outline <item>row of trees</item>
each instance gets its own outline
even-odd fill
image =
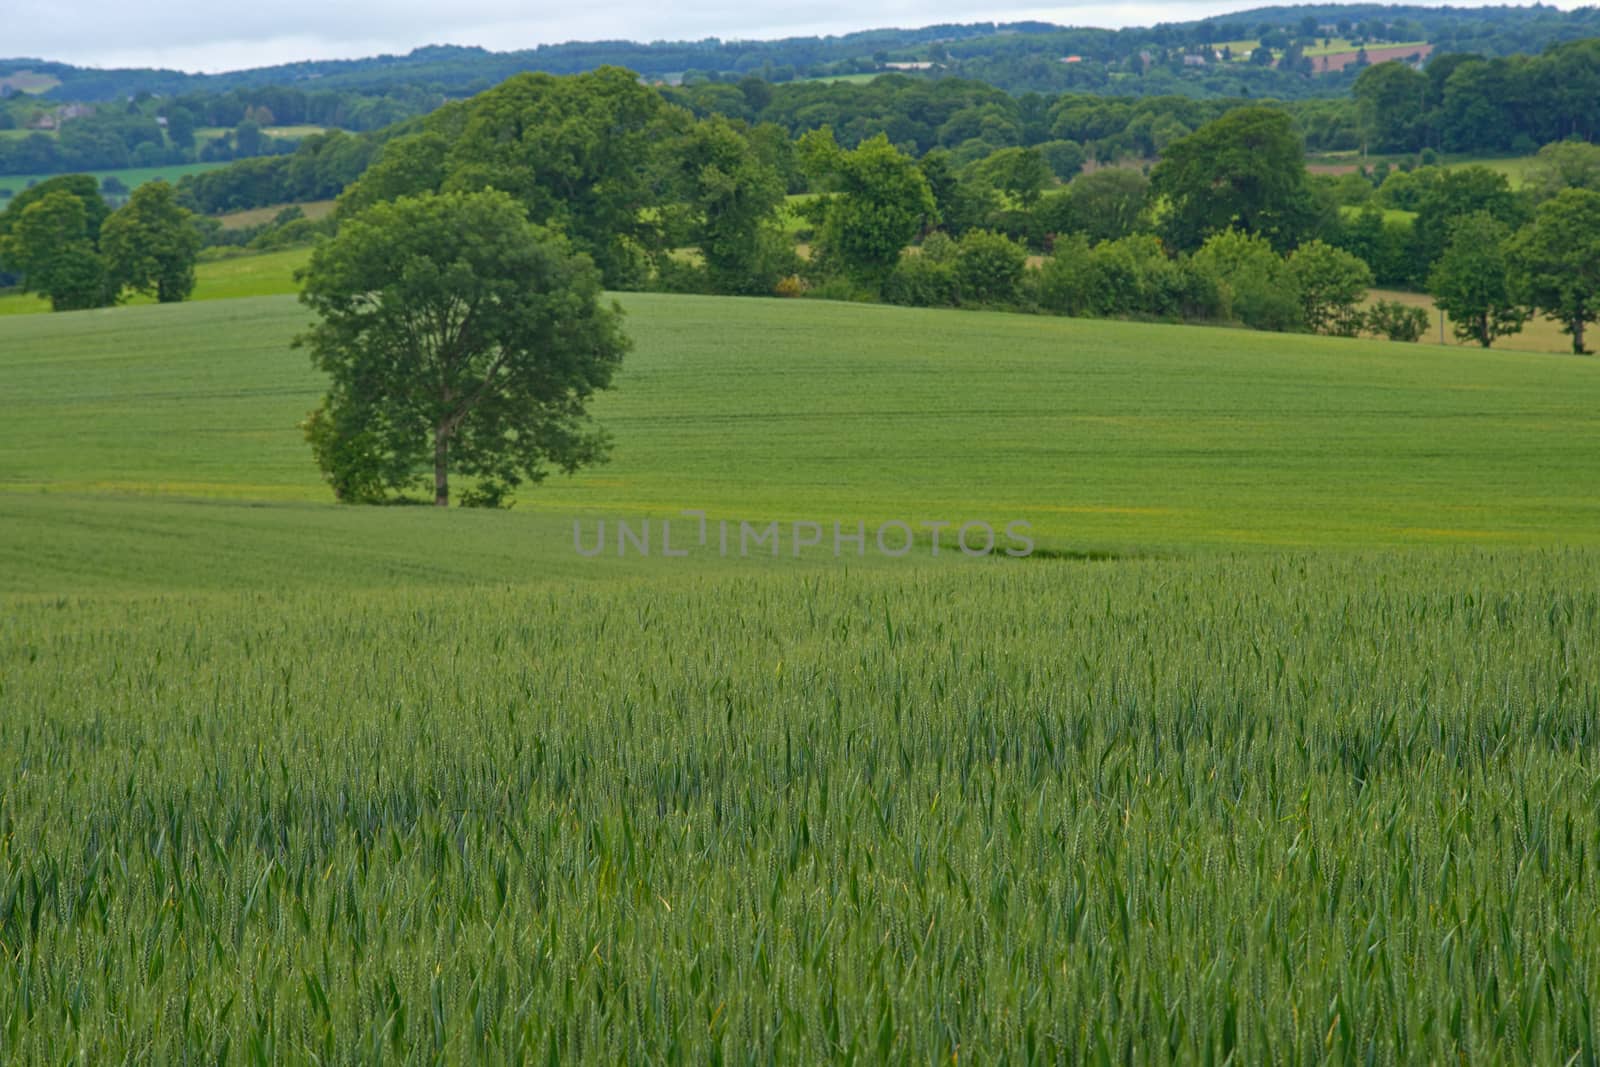
[[[184,300],[195,285],[194,263],[202,240],[189,213],[177,203],[172,187],[159,181],[138,187],[122,207],[110,211],[92,177],[78,175],[54,178],[33,187],[14,198],[0,217],[0,270],[18,276],[23,289],[48,298],[54,310],[75,310],[112,305],[129,292],[149,293],[164,303]]]
[[[1130,98],[1079,93],[1010,95],[986,83],[958,78],[933,79],[899,74],[880,77],[867,84],[813,82],[773,85],[757,77],[659,90],[667,101],[702,119],[719,116],[748,125],[790,193],[807,189],[808,179],[787,142],[826,126],[846,149],[882,133],[900,150],[919,158],[941,150],[957,168],[1013,148],[1041,148],[1048,155],[1068,154],[1102,164],[1161,156],[1176,142],[1241,105],[1243,101],[1169,96]],[[1440,139],[1418,115],[1434,114],[1443,103],[1448,82],[1453,109],[1480,115],[1490,98],[1501,111],[1517,100],[1517,115],[1495,114],[1485,125],[1498,141],[1450,138],[1452,148],[1489,148],[1512,136],[1528,151],[1560,137],[1593,135],[1600,82],[1600,42],[1580,42],[1540,56],[1494,61],[1531,79],[1527,92],[1507,93],[1500,84],[1468,93],[1460,89],[1479,66],[1458,64],[1459,57],[1439,57],[1422,73],[1400,63],[1382,64],[1363,73],[1354,98],[1266,105],[1283,110],[1305,145],[1318,151],[1370,147],[1433,151],[1426,144]],[[242,209],[334,194],[354,177],[383,140],[425,129],[452,130],[455,116],[477,109],[477,99],[447,105],[436,115],[358,138],[360,144],[301,144],[302,153],[320,158],[314,181],[303,164],[242,167],[187,184],[191,204],[205,211]],[[1064,179],[1071,172],[1052,163],[1052,170]],[[250,154],[232,143],[226,150]],[[1452,82],[1457,66],[1466,72]]]
[[[1036,272],[1026,269],[1027,248],[1008,234],[970,227],[955,240],[932,230],[957,198],[930,179],[927,156],[920,165],[881,138],[842,150],[826,130],[801,139],[809,170],[832,186],[807,208],[816,221],[817,251],[807,269],[824,288],[835,278],[849,283],[833,291],[919,305],[1002,304],[1077,314],[1238,321],[1258,328],[1416,339],[1427,325],[1425,312],[1391,303],[1361,310],[1381,247],[1362,250],[1370,219],[1388,227],[1380,212],[1365,213],[1348,229],[1314,192],[1294,131],[1281,111],[1243,107],[1173,144],[1142,189],[1133,172],[1105,171],[1077,178],[1050,206],[1021,212],[1026,218],[1061,216],[1057,204],[1071,206],[1079,189],[1108,207],[1084,213],[1102,227],[1097,234],[1055,230],[1053,253]],[[1585,329],[1600,309],[1600,192],[1582,187],[1563,188],[1541,202],[1513,194],[1504,176],[1479,166],[1429,175],[1414,223],[1403,223],[1407,255],[1414,255],[1461,337],[1488,343],[1539,312],[1558,322],[1583,352]],[[901,255],[919,233],[925,235],[918,255]],[[1589,169],[1566,166],[1567,179],[1583,180]],[[1348,248],[1322,240],[1332,231]],[[1125,221],[1116,229],[1105,228],[1118,215]]]
[[[1452,220],[1444,250],[1429,275],[1428,286],[1439,306],[1451,317],[1456,337],[1488,347],[1498,338],[1517,332],[1530,317],[1541,312],[1571,337],[1574,353],[1586,353],[1586,327],[1600,318],[1600,192],[1573,187],[1542,203],[1530,221],[1516,231],[1489,211],[1478,211]]]

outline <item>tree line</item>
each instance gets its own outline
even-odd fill
[[[593,262],[608,287],[727,293],[797,293],[941,305],[987,304],[1081,313],[1242,322],[1264,328],[1404,336],[1409,328],[1393,308],[1384,322],[1359,317],[1348,295],[1376,282],[1422,285],[1437,277],[1459,220],[1485,213],[1510,233],[1533,223],[1540,202],[1599,184],[1590,144],[1559,144],[1548,149],[1533,184],[1543,192],[1513,193],[1504,176],[1480,167],[1419,169],[1327,180],[1306,172],[1303,138],[1288,112],[1275,106],[1237,107],[1205,120],[1208,104],[1195,104],[1196,130],[1174,127],[1153,168],[1093,167],[1080,142],[1062,139],[974,152],[965,137],[916,155],[883,133],[851,144],[826,124],[792,139],[784,128],[681,107],[625,70],[609,69],[567,78],[529,74],[373,137],[334,132],[309,140],[291,156],[256,160],[183,180],[176,195],[182,205],[213,211],[340,194],[336,223],[378,203],[416,196],[497,189],[520,203],[533,223],[556,231]],[[942,130],[989,101],[956,82],[929,98],[923,121]],[[1097,115],[1068,105],[1037,116],[1055,132],[1085,128]],[[1522,306],[1550,311],[1556,302],[1517,281]],[[1370,196],[1361,211],[1340,210],[1352,181]],[[785,197],[797,186],[810,192],[794,206]]]
[[[24,290],[46,297],[57,312],[113,305],[131,293],[145,293],[164,303],[186,300],[195,286],[195,263],[202,239],[191,214],[178,203],[173,187],[163,181],[141,185],[120,208],[111,211],[93,177],[72,174],[43,181],[13,198],[0,216],[0,270],[17,276]]]

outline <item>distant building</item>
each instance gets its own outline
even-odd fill
[[[1068,55],[1070,56],[1061,57],[1059,61],[1064,64],[1074,64],[1082,62],[1083,58],[1079,55]]]
[[[1185,55],[1182,57],[1184,66],[1203,66],[1207,64],[1207,57],[1200,55]]]
[[[937,65],[930,61],[895,61],[882,64],[886,69],[904,71],[920,71],[932,69]]]

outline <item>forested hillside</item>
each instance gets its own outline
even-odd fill
[[[1569,12],[1546,6],[1466,8],[1339,4],[1263,8],[1224,17],[1115,30],[1059,26],[1041,22],[952,24],[762,41],[708,39],[691,42],[570,42],[508,52],[445,45],[421,47],[409,53],[352,60],[306,62],[210,75],[151,69],[95,70],[35,59],[0,60],[0,79],[23,70],[47,81],[46,96],[60,100],[103,101],[124,99],[145,92],[169,95],[315,83],[318,90],[386,94],[420,88],[462,96],[483,90],[520,71],[574,73],[614,64],[665,81],[738,78],[751,73],[771,82],[882,71],[886,64],[930,64],[918,73],[981,79],[1008,91],[1098,91],[1126,95],[1162,94],[1300,97],[1339,94],[1348,78],[1313,76],[1281,60],[1291,41],[1273,42],[1274,37],[1348,41],[1349,48],[1427,42],[1437,51],[1470,51],[1492,56],[1541,50],[1553,43],[1600,34],[1600,11],[1592,7]],[[1265,40],[1273,64],[1237,49],[1240,42]],[[1231,62],[1217,62],[1215,53],[1232,44]],[[1205,64],[1184,63],[1185,56],[1211,59]]]

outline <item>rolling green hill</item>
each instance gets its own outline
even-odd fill
[[[1594,1045],[1595,740],[1600,739],[1600,361],[1205,329],[797,301],[626,295],[637,351],[595,410],[617,439],[613,464],[529,491],[510,513],[331,504],[295,428],[320,387],[292,340],[306,313],[287,295],[0,319],[0,456],[0,1062],[247,1061],[770,1062],[1381,1062],[1579,1062]],[[1032,520],[1042,549],[1033,559],[884,558],[579,558],[570,522],[671,516],[685,506],[750,519]]]
[[[1596,540],[1600,525],[1600,364],[1590,360],[1209,329],[795,301],[628,295],[623,300],[637,344],[617,388],[594,407],[617,441],[612,464],[525,490],[513,513],[442,518],[425,509],[353,510],[332,505],[295,426],[319,398],[318,380],[290,341],[306,317],[292,297],[277,297],[0,319],[0,370],[17,400],[0,436],[7,457],[0,588],[39,590],[323,581],[314,554],[366,584],[388,582],[392,554],[444,536],[440,580],[563,572],[573,564],[569,519],[669,517],[688,507],[736,520],[1030,520],[1042,546],[1061,552],[1159,553],[1240,546],[1540,545]],[[214,553],[251,562],[214,567],[194,559],[189,531],[205,529]],[[112,540],[83,560],[64,547],[103,525]]]

